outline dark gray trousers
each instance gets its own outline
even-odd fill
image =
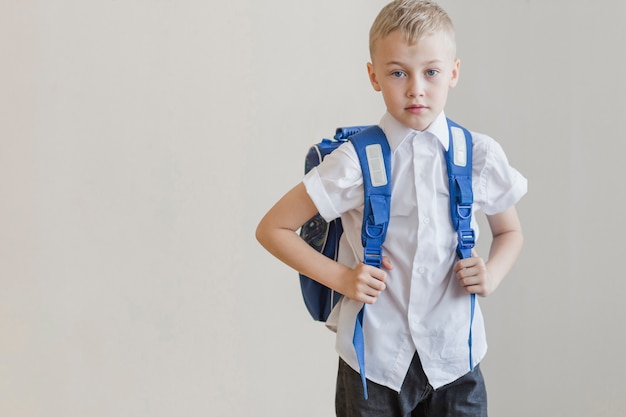
[[[479,366],[459,379],[436,390],[432,389],[424,372],[417,352],[413,358],[408,372],[402,385],[400,393],[371,381],[367,380],[368,394],[368,400],[364,400],[363,389],[360,374],[354,370],[340,358],[339,362],[336,393],[336,413],[338,417],[487,417],[487,398],[485,384]]]

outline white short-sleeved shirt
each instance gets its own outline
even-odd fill
[[[367,378],[377,383],[399,391],[415,351],[419,354],[423,367],[431,385],[436,388],[458,379],[469,371],[468,339],[470,316],[470,297],[455,279],[452,268],[456,260],[456,235],[450,220],[447,175],[444,151],[448,148],[449,133],[445,116],[442,112],[426,131],[421,132],[405,127],[387,113],[382,118],[380,126],[385,133],[392,149],[392,185],[391,216],[383,252],[391,261],[393,269],[388,271],[387,287],[375,303],[365,307],[364,329]],[[344,232],[340,246],[340,262],[353,268],[363,260],[363,250],[360,238],[363,207],[363,194],[361,169],[354,147],[348,142],[329,155],[321,164],[306,175],[303,183],[321,215],[328,221],[341,216]],[[527,181],[518,171],[511,167],[500,145],[488,136],[473,132],[473,176],[474,210],[481,210],[488,215],[501,212],[512,206],[526,193]],[[352,341],[356,316],[363,304],[344,296],[330,315],[327,325],[337,332],[336,348],[340,356],[355,370],[359,369]],[[476,365],[484,357],[487,347],[482,313],[477,303],[473,325],[473,357]],[[473,226],[478,236],[478,228],[474,219]]]

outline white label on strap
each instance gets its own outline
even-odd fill
[[[454,155],[453,162],[455,165],[464,167],[467,163],[467,153],[465,135],[462,129],[455,127],[451,127],[452,136],[454,151]]]
[[[384,161],[383,157],[382,148],[380,144],[375,144],[371,145],[367,145],[365,149],[369,167],[371,182],[374,187],[386,185],[388,181],[385,169]]]

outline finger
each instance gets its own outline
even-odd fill
[[[387,273],[383,270],[379,268],[377,268],[373,266],[366,265],[366,269],[365,271],[373,278],[384,283],[386,281],[387,277]]]
[[[393,269],[393,265],[392,265],[390,260],[387,256],[383,256],[382,261],[382,266],[385,268],[389,270]]]
[[[467,288],[473,285],[477,284],[475,277],[471,276],[464,276],[466,277],[461,277],[459,280],[462,286]]]
[[[472,294],[483,295],[484,293],[484,287],[478,284],[474,284],[476,285],[472,285],[464,287],[464,289],[467,293]]]
[[[374,289],[375,290],[379,293],[384,290],[386,289],[386,284],[382,281],[375,279],[371,281],[370,282],[370,288]]]
[[[386,287],[385,281],[386,279],[386,273],[376,268],[372,268],[371,274],[369,276],[365,281],[366,285],[370,288],[378,292],[383,291]]]
[[[387,274],[382,270],[372,266],[362,264],[358,267],[359,269],[357,276],[357,280],[359,283],[360,291],[366,292],[370,289],[378,292],[384,290],[386,286],[385,282]]]
[[[461,281],[461,285],[466,292],[470,294],[477,294],[482,292],[482,288],[480,284],[480,282],[477,282],[470,278],[471,279],[465,279]]]
[[[367,304],[373,304],[377,301],[378,295],[370,295],[364,294],[361,301]]]
[[[476,275],[477,271],[475,270],[477,269],[472,266],[468,266],[466,267],[462,267],[457,271],[456,272],[457,277],[460,279],[466,279],[469,277]]]
[[[362,283],[361,290],[365,295],[377,297],[380,293],[386,289],[386,283],[385,285],[386,276],[385,272],[377,268],[373,267],[369,267],[362,275]]]
[[[460,259],[454,266],[453,270],[458,273],[460,271],[471,267],[475,264],[476,258],[463,258],[465,259]]]
[[[371,287],[367,287],[361,292],[362,296],[361,294],[362,301],[368,304],[372,304],[376,302],[377,299],[381,292],[381,290],[377,290]]]

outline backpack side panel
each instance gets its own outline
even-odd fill
[[[318,212],[300,228],[300,236],[313,248],[327,257],[336,260],[339,248],[339,243],[343,230],[340,218],[327,223]],[[314,320],[325,322],[332,309],[341,298],[340,294],[310,278],[303,274],[299,274],[301,289],[305,305]],[[305,159],[305,174],[320,163],[324,157],[333,151],[344,142],[325,139],[310,148]]]

